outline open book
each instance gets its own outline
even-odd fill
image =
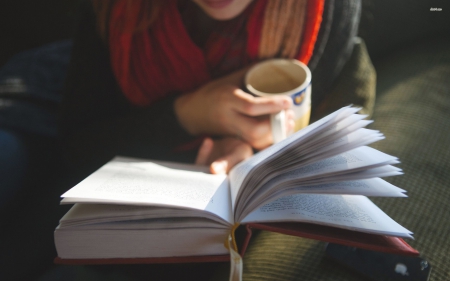
[[[370,123],[352,107],[344,107],[235,166],[228,175],[210,175],[206,167],[117,157],[102,167],[63,195],[62,204],[75,204],[61,220],[55,232],[55,242],[60,262],[108,260],[122,263],[134,259],[138,262],[153,261],[210,261],[227,259],[229,251],[224,244],[230,232],[237,224],[246,225],[249,235],[253,228],[263,229],[384,251],[414,255],[419,254],[398,237],[409,238],[412,233],[394,221],[372,203],[366,196],[406,197],[403,190],[384,181],[379,177],[399,175],[401,170],[391,165],[398,163],[397,158],[365,146],[383,138],[380,132],[363,128]]]

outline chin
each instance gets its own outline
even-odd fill
[[[207,12],[205,11],[209,17],[214,18],[212,19],[223,21],[230,20],[238,16],[241,13],[235,13],[220,11],[213,11]]]
[[[234,18],[241,14],[245,9],[253,0],[192,0],[197,4],[198,4],[203,11],[209,16],[214,19],[219,20],[229,20]]]

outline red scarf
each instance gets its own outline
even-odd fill
[[[126,32],[122,30],[134,30],[141,12],[142,2],[147,0],[137,0],[133,1],[118,1],[113,8],[110,21],[109,40],[112,69],[125,96],[135,105],[146,106],[172,93],[179,92],[189,92],[204,84],[213,78],[221,76],[243,67],[258,59],[258,51],[267,0],[256,0],[246,9],[245,14],[227,24],[222,25],[221,29],[211,35],[203,49],[197,46],[191,39],[184,25],[175,0],[168,0],[150,29],[143,32]],[[307,7],[307,16],[301,45],[297,58],[306,64],[311,56],[320,26],[324,0],[309,0]],[[239,43],[246,42],[246,47],[241,49]],[[129,7],[126,3],[132,3]]]

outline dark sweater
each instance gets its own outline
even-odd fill
[[[69,165],[83,174],[91,172],[117,155],[156,159],[193,161],[196,152],[184,154],[175,154],[170,151],[178,145],[192,141],[195,137],[189,135],[179,124],[174,112],[173,105],[176,94],[171,95],[167,98],[148,107],[139,107],[131,104],[122,93],[114,77],[110,64],[108,48],[96,30],[96,19],[91,6],[86,2],[81,5],[79,23],[75,34],[73,50],[60,112],[59,128],[62,139],[64,153]]]
[[[180,125],[175,115],[173,106],[177,93],[172,94],[166,98],[147,107],[139,107],[131,104],[120,90],[111,69],[108,48],[96,30],[96,19],[90,2],[86,1],[81,6],[78,27],[75,34],[73,50],[60,112],[59,127],[63,150],[68,164],[81,179],[117,155],[154,159],[161,159],[175,161],[194,162],[196,151],[174,153],[173,148],[192,141],[197,137],[188,134]],[[334,79],[351,51],[352,39],[355,34],[359,16],[357,12],[353,17],[346,19],[341,15],[344,4],[335,4],[330,0],[325,7],[324,18],[310,66],[313,73],[313,107],[325,97]],[[332,25],[339,20],[340,26]]]

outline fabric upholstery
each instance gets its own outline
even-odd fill
[[[341,108],[350,104],[363,108],[359,113],[371,115],[372,114],[376,95],[376,73],[371,61],[364,42],[362,39],[356,37],[353,51],[348,61],[342,70],[342,72],[337,78],[333,86],[332,92],[318,104],[317,108],[313,111],[311,120],[314,121]],[[315,87],[314,83],[311,87]]]
[[[432,267],[431,281],[450,280],[450,188],[450,113],[450,38],[440,40],[436,40],[418,45],[388,57],[377,65],[379,81],[373,128],[385,133],[386,139],[373,145],[378,149],[398,157],[402,163],[399,167],[403,168],[405,175],[387,179],[395,185],[407,190],[409,198],[400,200],[379,198],[373,201],[398,222],[415,233],[415,240],[407,241],[429,261]]]

